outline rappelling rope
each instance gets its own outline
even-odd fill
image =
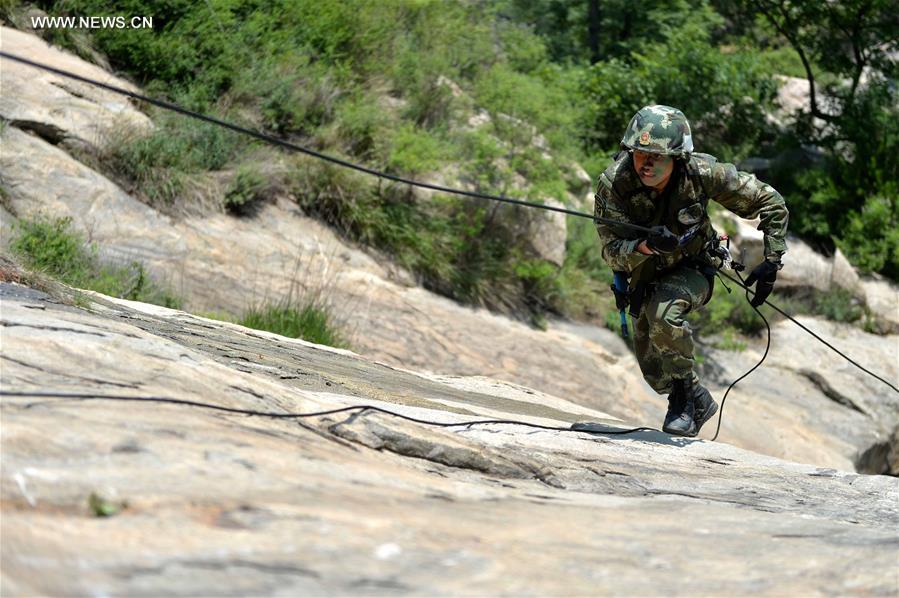
[[[650,228],[600,217],[592,214],[500,196],[456,189],[409,179],[380,171],[324,154],[270,135],[187,109],[173,103],[149,97],[120,87],[68,72],[9,53],[0,51],[0,56],[36,68],[91,85],[244,134],[288,150],[300,152],[331,163],[388,180],[446,193],[483,199],[562,213],[641,232],[651,232]],[[322,412],[306,414],[280,414],[222,407],[211,404],[163,397],[140,398],[108,395],[69,395],[54,393],[17,393],[0,390],[0,395],[13,396],[50,396],[80,399],[143,400],[195,406],[242,414],[270,417],[291,418],[311,417],[354,410],[361,411],[376,411],[423,424],[439,426],[467,426],[485,424],[512,424],[559,431],[575,431],[568,428],[545,426],[513,420],[483,420],[449,424],[421,420],[372,406],[360,405]],[[899,388],[854,361],[771,302],[764,301],[771,307],[855,366],[899,392]],[[714,439],[719,435],[724,404],[727,395],[734,386],[762,364],[768,353],[771,337],[770,325],[758,309],[753,307],[765,323],[768,334],[766,349],[762,359],[752,368],[732,383],[725,392],[718,418],[718,426]],[[639,427],[628,430],[601,432],[605,434],[624,434],[640,431],[659,431],[654,428]],[[748,297],[753,291],[743,283],[720,271],[718,272],[745,289]]]
[[[745,378],[762,365],[768,354],[771,342],[771,329],[768,321],[757,307],[750,303],[751,306],[763,321],[767,331],[767,338],[765,350],[760,360],[751,368],[731,383],[726,390],[722,398],[718,415],[718,420],[715,433],[711,440],[715,441],[719,435],[723,416],[723,412],[727,396],[732,388],[739,382]],[[739,279],[738,282],[728,275],[723,273],[719,268],[718,273],[725,276],[741,286],[745,291],[747,301],[750,301],[749,293],[752,291],[746,286],[742,277],[736,269],[734,272]]]
[[[503,419],[491,419],[456,422],[437,422],[413,417],[371,405],[356,405],[322,411],[305,413],[281,413],[229,407],[204,402],[168,397],[90,394],[86,393],[64,393],[32,391],[9,391],[0,389],[0,396],[47,398],[56,398],[74,400],[102,400],[132,402],[151,402],[203,408],[228,413],[277,419],[298,419],[324,416],[353,411],[363,412],[370,411],[381,413],[416,423],[440,427],[451,427],[495,424],[508,425],[518,425],[550,431],[577,432],[569,427],[548,426],[523,421]],[[660,431],[649,427],[639,427],[625,430],[605,431],[601,433],[614,435],[627,434],[639,431]],[[29,403],[24,408],[30,408],[41,403]]]

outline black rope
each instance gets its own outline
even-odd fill
[[[173,103],[153,98],[116,86],[62,70],[15,55],[0,51],[0,57],[6,58],[65,77],[102,88],[144,102],[241,133],[286,149],[299,152],[351,169],[381,178],[417,187],[453,194],[551,211],[584,218],[642,233],[649,233],[651,228],[600,217],[588,213],[500,196],[452,188],[414,180],[387,173],[331,156],[297,144],[214,117],[190,110]]]
[[[899,394],[899,388],[861,365],[843,353],[793,317],[771,302],[766,300],[764,303],[797,325],[802,329],[850,363],[871,376],[882,382]],[[748,287],[742,282],[742,278],[738,280],[719,270],[719,274],[721,274],[737,284],[748,292],[755,295],[755,291]],[[761,312],[756,308],[756,312],[761,316]],[[769,329],[769,345],[770,343],[770,327]]]
[[[767,341],[765,350],[761,359],[750,369],[738,378],[732,382],[726,390],[722,399],[718,415],[718,420],[715,434],[711,440],[715,441],[719,435],[723,416],[723,412],[727,396],[732,388],[739,382],[745,378],[762,365],[768,355],[771,343],[771,329],[767,320],[761,312],[756,306],[752,306],[764,323],[767,331]],[[739,280],[739,284],[744,288],[747,301],[751,301],[749,296],[750,290],[745,284],[738,271],[734,271]],[[722,274],[720,270],[717,273]]]
[[[489,419],[450,423],[427,420],[409,416],[371,405],[357,405],[309,413],[281,413],[229,407],[203,402],[169,397],[117,395],[103,395],[84,393],[64,393],[33,391],[10,391],[0,389],[0,396],[73,399],[78,400],[102,400],[132,402],[148,402],[197,407],[235,414],[282,419],[296,419],[317,417],[352,411],[374,411],[416,423],[440,427],[471,426],[493,424],[516,425],[551,431],[580,432],[569,427],[548,426],[516,420]],[[588,432],[594,434],[622,435],[640,431],[660,431],[653,428],[640,427],[631,429],[616,431]],[[27,409],[37,404],[29,403]]]

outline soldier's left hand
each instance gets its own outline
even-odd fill
[[[763,304],[772,291],[775,283],[778,270],[782,267],[782,263],[771,261],[766,259],[752,270],[745,282],[746,286],[749,287],[756,283],[755,296],[749,301],[752,306],[757,307]]]
[[[659,225],[651,227],[649,235],[646,241],[648,247],[658,253],[670,253],[676,250],[679,244],[679,240],[677,236],[672,233],[668,228],[663,225]]]

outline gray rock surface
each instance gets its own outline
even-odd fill
[[[886,325],[884,327],[890,332],[899,334],[899,290],[896,285],[881,277],[876,276],[871,278],[864,279],[860,283],[866,304]]]
[[[3,285],[1,326],[3,347],[2,392],[57,392],[90,395],[92,399],[0,396],[3,420],[0,519],[2,554],[0,591],[4,596],[42,594],[140,595],[501,594],[578,595],[592,587],[611,594],[789,595],[832,594],[895,595],[899,589],[899,480],[793,463],[752,453],[724,443],[672,438],[656,432],[617,437],[499,425],[435,428],[376,413],[344,413],[300,420],[255,417],[151,399],[172,398],[281,414],[324,410],[365,403],[415,417],[450,423],[500,416],[559,426],[587,418],[622,425],[602,413],[501,382],[417,375],[340,351],[161,308],[95,296],[86,310],[65,306],[13,285]],[[105,395],[132,397],[131,403],[100,399]]]
[[[465,307],[409,284],[409,276],[342,242],[330,229],[302,215],[297,207],[284,200],[264,207],[254,220],[236,219],[220,214],[176,220],[162,215],[127,195],[111,182],[40,139],[10,126],[3,134],[0,170],[9,186],[9,204],[23,217],[42,212],[69,218],[114,261],[140,260],[156,278],[171,285],[193,312],[222,311],[240,314],[249,306],[288,297],[325,297],[351,337],[351,343],[359,352],[392,365],[447,374],[485,376],[515,382],[646,425],[658,426],[662,419],[666,403],[643,382],[634,358],[615,335],[597,334],[594,326],[552,325],[546,333],[484,310]],[[823,466],[851,469],[859,452],[883,440],[881,427],[852,409],[836,404],[802,374],[788,377],[781,368],[776,376],[760,374],[741,383],[731,397],[721,436],[751,450]],[[755,362],[743,355],[719,351],[712,356],[725,375],[711,378],[716,396]],[[893,377],[892,345],[870,366]],[[863,347],[870,336],[851,330]],[[755,424],[761,416],[767,425],[760,431]],[[813,362],[797,357],[805,370]]]
[[[223,214],[172,220],[132,198],[108,180],[41,139],[10,127],[3,133],[0,171],[9,183],[10,204],[22,218],[42,213],[72,217],[73,223],[113,261],[139,260],[160,280],[168,283],[187,303],[192,311],[227,311],[238,315],[251,305],[278,300],[291,294],[295,297],[325,296],[352,335],[352,344],[367,354],[407,367],[467,375],[487,375],[507,378],[563,396],[574,395],[585,398],[585,404],[601,407],[594,397],[613,379],[621,385],[622,395],[615,400],[616,413],[658,419],[660,408],[636,372],[634,359],[616,357],[600,345],[582,343],[563,334],[545,333],[483,310],[464,307],[417,287],[409,287],[395,275],[364,252],[346,245],[328,228],[303,215],[296,206],[284,201],[264,207],[255,220],[236,219]]]

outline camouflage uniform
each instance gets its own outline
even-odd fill
[[[643,185],[634,167],[632,153],[623,151],[599,178],[595,200],[595,216],[646,226],[663,224],[679,237],[693,228],[696,232],[690,241],[670,254],[644,255],[635,249],[644,238],[621,227],[597,223],[597,230],[603,246],[603,257],[613,270],[630,272],[632,289],[641,281],[647,285],[647,291],[637,318],[635,334],[635,352],[645,379],[659,393],[670,393],[673,379],[695,379],[692,334],[685,316],[709,300],[712,290],[712,262],[704,250],[708,242],[717,237],[707,213],[708,200],[712,199],[743,218],[762,218],[758,229],[764,232],[765,257],[777,261],[786,249],[785,238],[788,215],[783,199],[772,187],[759,181],[754,175],[738,171],[733,164],[720,163],[711,155],[686,153],[675,164],[671,178],[661,194]],[[651,124],[642,131],[636,130],[640,144],[652,146],[666,142],[652,137]]]

